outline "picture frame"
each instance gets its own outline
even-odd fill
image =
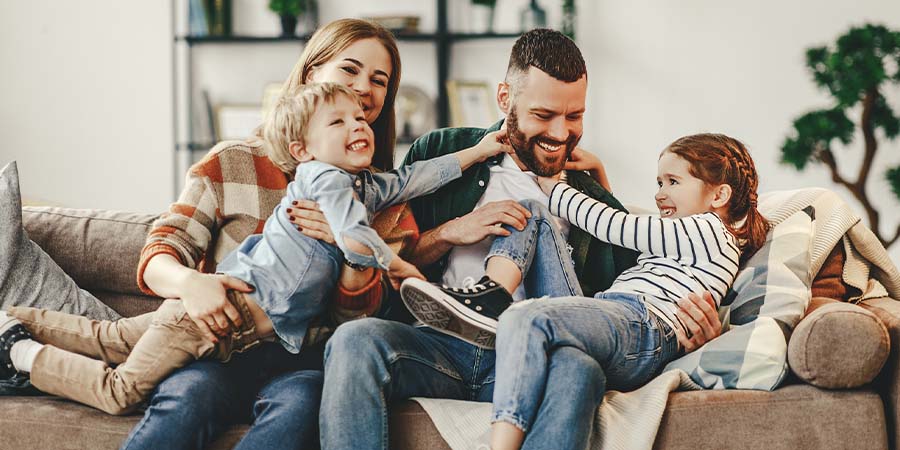
[[[263,111],[261,105],[247,105],[226,104],[215,107],[215,124],[216,140],[219,141],[237,139],[244,139],[252,135],[254,130],[263,122]]]
[[[447,91],[451,122],[450,127],[488,127],[499,119],[498,113],[494,98],[494,94],[487,82],[481,81],[448,80],[446,85]]]

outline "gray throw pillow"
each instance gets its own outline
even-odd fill
[[[27,306],[80,315],[99,320],[115,320],[122,317],[88,292],[79,288],[71,278],[35,243],[28,237],[22,226],[22,214],[17,167],[13,161],[0,171],[0,309],[5,310],[11,306]]]

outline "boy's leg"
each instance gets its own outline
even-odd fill
[[[37,354],[30,377],[34,386],[45,392],[69,398],[116,415],[132,412],[160,382],[175,369],[182,367],[194,360],[212,354],[216,349],[216,345],[204,338],[186,313],[181,302],[177,300],[167,300],[153,315],[152,323],[134,346],[128,358],[114,369],[103,362],[47,345]]]
[[[154,313],[149,313],[129,318],[120,319],[116,321],[94,320],[82,316],[47,310],[27,307],[11,307],[8,311],[9,315],[19,320],[38,342],[93,358],[100,359],[108,364],[120,364],[126,359],[141,336],[150,326]]]
[[[567,242],[557,227],[554,217],[543,203],[531,200],[525,200],[520,203],[532,212],[524,230],[520,232],[514,229],[510,229],[512,233],[508,236],[496,237],[486,259],[486,268],[491,269],[493,260],[498,258],[514,264],[518,269],[518,280],[524,280],[526,298],[573,296],[582,296],[582,291],[575,272],[574,263],[568,249]],[[496,275],[490,270],[486,270],[487,275],[502,284],[512,293],[518,285],[511,289],[498,279],[507,275]]]
[[[353,448],[358,450],[375,449],[388,449],[388,406],[393,402],[415,396],[483,401],[490,399],[493,369],[493,352],[485,350],[427,328],[419,328],[396,322],[367,318],[346,323],[338,328],[326,346],[324,387],[320,415],[321,444],[324,449]]]

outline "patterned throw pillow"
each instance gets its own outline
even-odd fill
[[[35,243],[26,234],[22,226],[22,215],[17,168],[14,161],[0,171],[0,309],[4,310],[11,306],[30,306],[86,316],[95,319],[116,320],[120,315],[87,292],[79,288],[71,278]]]
[[[728,331],[697,350],[669,364],[665,370],[680,369],[688,373],[694,382],[706,389],[743,389],[774,390],[788,374],[787,345],[791,332],[803,316],[810,299],[810,245],[815,217],[814,209],[809,207],[795,213],[770,230],[765,244],[746,264],[738,274],[732,289],[723,301],[720,311]]]

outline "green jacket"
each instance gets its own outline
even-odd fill
[[[484,193],[490,179],[490,164],[486,162],[474,165],[464,172],[461,177],[432,194],[414,199],[409,202],[420,231],[425,232],[453,219],[471,213]],[[636,264],[637,252],[599,241],[579,228],[571,226],[567,243],[571,246],[576,273],[585,296],[592,296],[597,292],[607,289],[620,273]],[[405,159],[404,164],[433,158],[474,146],[488,133],[500,129],[501,121],[488,128],[445,128],[428,133],[415,141]],[[591,197],[618,209],[625,210],[621,203],[587,174],[579,171],[568,171],[568,184]],[[444,255],[439,261],[424,269],[423,273],[432,281],[439,280],[448,265],[448,255]]]

